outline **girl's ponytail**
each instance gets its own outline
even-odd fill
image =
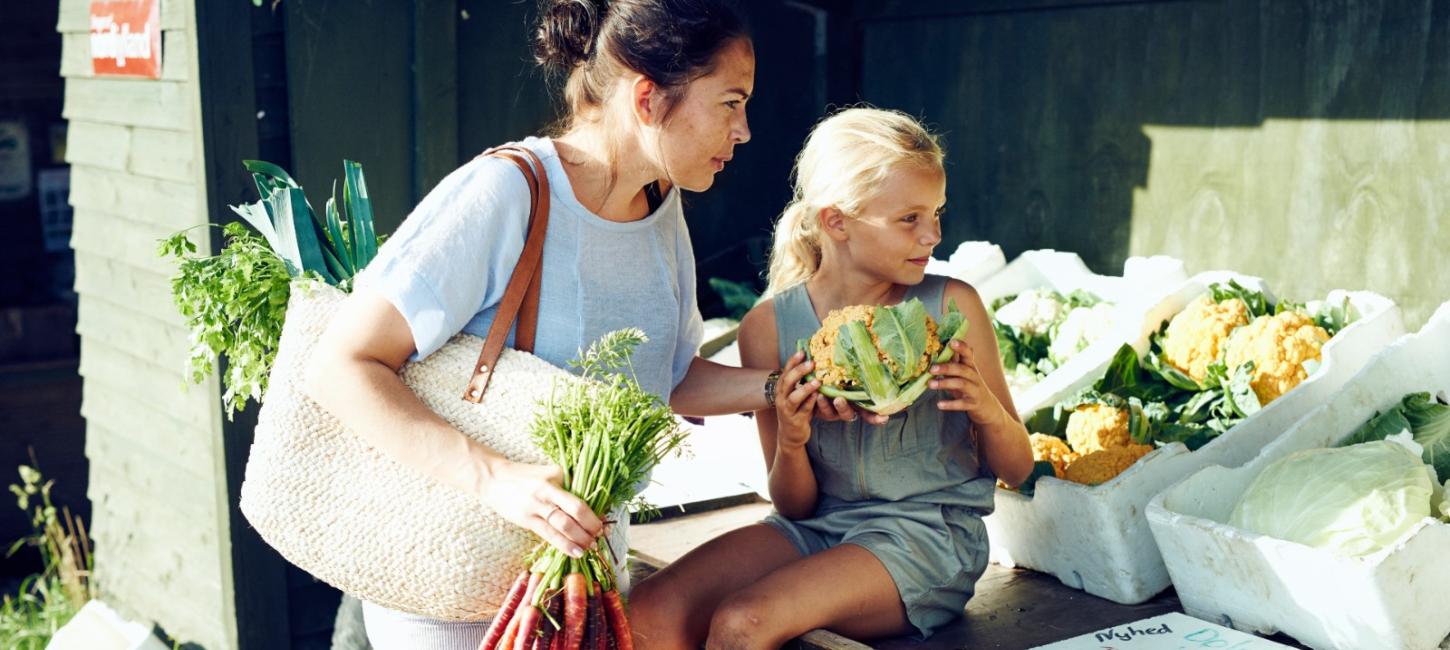
[[[818,224],[817,215],[803,200],[795,199],[784,209],[776,224],[767,278],[766,297],[775,295],[783,290],[808,279],[818,270],[821,260],[821,250],[818,237]]]

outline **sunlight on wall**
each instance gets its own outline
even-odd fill
[[[1297,300],[1315,299],[1336,288],[1377,290],[1401,304],[1409,327],[1418,327],[1438,305],[1450,299],[1450,121],[1347,121],[1268,119],[1260,128],[1215,128],[1144,125],[1144,132],[1151,142],[1147,186],[1134,188],[1130,250],[1133,255],[1164,253],[1182,258],[1192,270],[1226,268],[1264,277],[1278,295]]]

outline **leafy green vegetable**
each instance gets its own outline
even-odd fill
[[[927,351],[928,314],[918,298],[893,306],[874,307],[870,329],[862,320],[852,320],[841,325],[835,334],[830,362],[844,371],[849,381],[843,385],[823,383],[820,392],[829,397],[842,397],[865,409],[884,415],[894,414],[909,406],[925,392],[932,375],[928,372],[930,363],[940,363],[950,359],[953,353],[948,345],[949,341],[964,338],[968,325],[954,301],[950,302],[936,334],[941,349],[925,364],[921,363]],[[882,361],[883,354],[890,359],[890,365]],[[804,342],[798,342],[798,348],[807,349]]]
[[[1230,370],[1222,360],[1209,365],[1203,381],[1197,381],[1165,361],[1163,341],[1167,327],[1166,321],[1150,338],[1149,351],[1140,358],[1131,346],[1125,345],[1118,350],[1105,373],[1089,390],[1058,403],[1050,412],[1039,412],[1028,419],[1029,431],[1062,433],[1074,407],[1092,400],[1130,409],[1130,431],[1134,441],[1141,444],[1181,442],[1191,449],[1197,449],[1263,408],[1251,384],[1255,367],[1252,360]],[[1290,309],[1304,309],[1303,305],[1286,301],[1271,302],[1263,292],[1251,290],[1232,280],[1226,284],[1215,283],[1209,287],[1210,297],[1216,301],[1242,299],[1253,316],[1270,315]],[[1340,305],[1327,305],[1319,310],[1332,335],[1347,324],[1354,315],[1347,301]],[[1450,460],[1450,448],[1442,453]]]
[[[1345,447],[1302,450],[1271,463],[1249,485],[1231,515],[1228,523],[1243,529],[1352,556],[1364,556],[1388,547],[1431,513],[1434,484],[1424,462],[1404,445],[1383,439]]]
[[[1227,394],[1229,407],[1241,418],[1247,418],[1258,412],[1262,407],[1251,384],[1255,363],[1249,360],[1235,369],[1229,382]]]
[[[573,363],[589,381],[564,382],[544,405],[531,430],[535,442],[563,472],[562,486],[598,513],[610,513],[627,504],[645,513],[653,510],[637,494],[653,467],[684,444],[685,432],[668,406],[637,383],[630,360],[636,348],[648,339],[639,329],[630,328],[605,334]],[[532,555],[533,572],[545,573],[545,580],[561,579],[565,573],[582,572],[606,591],[614,587],[614,574],[606,538],[601,538],[580,560],[571,560],[558,549],[542,542]]]
[[[1250,319],[1265,315],[1272,315],[1277,312],[1264,293],[1244,287],[1235,280],[1231,279],[1228,284],[1214,283],[1209,288],[1209,292],[1213,301],[1217,303],[1237,298],[1242,300],[1248,308]]]
[[[926,350],[929,316],[919,300],[905,302],[893,308],[877,310],[871,329],[877,334],[879,348],[886,353],[894,368],[893,379],[897,384],[904,383],[916,374],[915,367]]]
[[[1332,337],[1351,323],[1356,318],[1356,312],[1346,295],[1340,303],[1334,303],[1326,302],[1322,304],[1313,316],[1314,323],[1324,329]]]
[[[1038,480],[1044,477],[1055,476],[1055,470],[1053,464],[1048,461],[1036,461],[1033,466],[1032,470],[1028,476],[1020,485],[1017,489],[1018,492],[1029,497],[1033,496],[1035,492],[1035,485]]]
[[[281,168],[268,162],[249,160],[243,164],[250,171],[262,200],[230,208],[261,236],[234,222],[223,226],[224,244],[216,257],[196,257],[197,248],[184,230],[160,242],[158,254],[179,261],[178,273],[172,279],[173,300],[191,331],[193,343],[189,360],[192,382],[199,383],[212,373],[217,358],[226,356],[227,372],[222,376],[224,409],[230,419],[250,401],[262,399],[284,321],[292,278],[313,277],[350,291],[355,276],[376,256],[380,239],[374,232],[373,214],[360,164],[345,160],[342,208],[337,207],[336,186],[322,217],[313,212],[300,186]]]
[[[1090,307],[1101,302],[1099,298],[1079,288],[1065,296],[1057,292],[1044,290],[1036,292],[1037,299],[1055,302],[1062,306],[1057,312],[1056,319],[1049,323],[1041,323],[1040,331],[1026,331],[997,317],[1001,308],[1021,298],[1027,299],[1026,294],[1017,294],[1000,297],[992,301],[990,310],[994,332],[996,336],[1004,369],[1010,374],[1021,365],[1039,379],[1050,373],[1058,367],[1050,355],[1053,333],[1067,318],[1072,309],[1079,307]]]
[[[214,257],[193,257],[196,247],[184,230],[161,242],[160,254],[180,260],[178,272],[172,279],[173,300],[191,331],[192,344],[189,361],[192,382],[199,383],[212,373],[217,358],[225,354],[229,368],[222,378],[225,388],[223,403],[229,417],[244,409],[248,400],[259,400],[264,392],[285,316],[290,291],[288,270],[262,239],[237,222],[222,227],[226,242],[219,255]]]
[[[316,214],[308,202],[301,187],[280,167],[263,161],[247,160],[243,165],[251,172],[261,200],[256,203],[232,206],[232,210],[266,238],[272,249],[285,263],[289,273],[296,278],[309,271],[329,283],[349,292],[353,277],[375,257],[378,244],[373,225],[373,214],[361,166],[354,161],[344,161],[344,182],[342,207],[338,208],[335,185],[325,207],[325,218]]]
[[[1439,477],[1450,480],[1450,406],[1434,398],[1427,391],[1406,395],[1398,405],[1372,418],[1352,433],[1341,445],[1352,445],[1369,441],[1382,440],[1404,431],[1410,431],[1416,443],[1423,447],[1423,460],[1434,467]]]

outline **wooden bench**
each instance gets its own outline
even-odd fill
[[[818,650],[853,650],[865,648],[930,650],[964,648],[1024,649],[1055,642],[1097,630],[1182,609],[1172,589],[1143,604],[1125,606],[1069,588],[1047,574],[992,565],[978,582],[976,593],[967,605],[965,616],[925,641],[903,638],[857,641],[823,630],[814,631],[795,641],[791,648]],[[641,579],[700,544],[720,534],[760,520],[770,509],[769,504],[757,501],[632,526],[630,532],[635,580]],[[1281,634],[1272,640],[1294,647],[1303,647]]]

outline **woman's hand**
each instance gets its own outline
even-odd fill
[[[853,421],[859,417],[871,424],[879,425],[888,422],[888,417],[857,408],[844,398],[838,397],[832,399],[818,393],[816,397],[815,418],[825,421]]]
[[[775,407],[777,419],[777,446],[786,449],[802,449],[810,437],[812,418],[817,409],[818,390],[820,386],[819,380],[801,382],[811,371],[815,365],[799,352],[788,359],[775,388]]]
[[[1004,415],[1005,411],[1001,403],[988,387],[980,374],[971,347],[961,340],[953,340],[948,343],[955,354],[950,362],[933,365],[929,371],[937,376],[928,383],[930,388],[944,390],[952,397],[939,403],[939,408],[945,411],[964,411],[974,421],[982,424],[996,422]]]
[[[547,542],[574,558],[582,557],[586,548],[591,547],[604,530],[603,523],[582,500],[562,489],[562,469],[552,465],[536,465],[500,460],[490,468],[490,477],[483,486],[481,497],[485,504],[506,520],[534,533]]]

